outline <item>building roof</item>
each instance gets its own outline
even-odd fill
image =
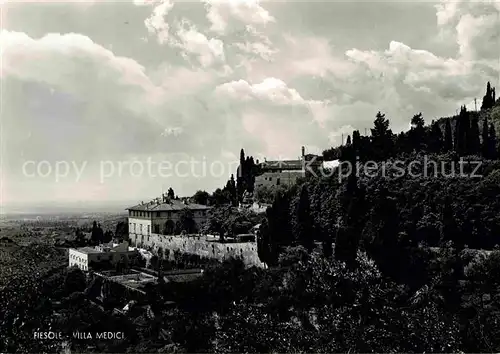
[[[193,203],[185,203],[179,200],[171,200],[168,202],[160,202],[152,201],[148,203],[140,204],[130,207],[125,210],[142,211],[178,211],[183,209],[198,210],[206,210],[211,208],[204,205]]]
[[[263,169],[277,169],[298,170],[302,170],[303,168],[303,164],[301,160],[280,160],[276,161],[266,161],[260,164]]]
[[[102,253],[102,252],[92,247],[84,247],[76,249],[76,251],[87,254],[98,253]]]

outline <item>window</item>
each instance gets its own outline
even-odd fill
[[[276,185],[280,185],[280,178],[277,178]]]
[[[140,232],[142,235],[142,226],[144,225],[140,224],[139,228],[140,226]]]
[[[269,177],[269,181],[272,181],[272,177]]]
[[[134,225],[134,229],[133,227],[134,233],[136,233],[136,223],[132,224]]]
[[[156,215],[156,217],[160,217],[160,212],[157,212]]]
[[[147,233],[149,237],[150,231],[150,225],[147,225]]]

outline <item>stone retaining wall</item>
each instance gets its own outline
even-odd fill
[[[223,243],[210,241],[204,236],[172,236],[157,234],[152,234],[148,236],[144,235],[131,234],[130,235],[131,244],[138,247],[150,247],[156,252],[160,246],[164,250],[170,250],[171,255],[176,251],[189,254],[194,254],[199,256],[221,260],[227,259],[233,257],[241,257],[247,266],[253,266],[264,267],[264,263],[260,261],[257,251],[257,245],[255,242],[233,243]]]

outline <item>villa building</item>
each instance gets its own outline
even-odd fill
[[[160,234],[173,235],[176,228],[177,223],[180,219],[182,212],[186,210],[191,211],[195,225],[198,229],[207,218],[210,207],[203,205],[191,203],[187,200],[182,201],[168,198],[166,195],[162,195],[162,198],[157,198],[147,203],[142,203],[133,207],[128,208],[129,214],[129,233],[132,239],[148,237],[152,234]]]
[[[115,263],[121,260],[129,259],[137,254],[136,249],[129,247],[128,241],[118,244],[105,244],[94,247],[84,247],[76,249],[72,248],[69,249],[69,267],[75,265],[83,271],[89,271],[93,264],[96,264],[107,261]]]
[[[302,147],[302,151],[301,158],[297,160],[288,160],[266,161],[259,164],[261,174],[255,177],[255,187],[270,187],[282,185],[286,185],[286,186],[295,184],[299,178],[305,178],[317,169],[321,168],[322,164],[322,158],[316,155],[310,154],[305,154],[305,147]]]

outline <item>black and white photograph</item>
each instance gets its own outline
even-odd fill
[[[500,353],[500,94],[500,0],[0,0],[0,353],[221,353]]]

